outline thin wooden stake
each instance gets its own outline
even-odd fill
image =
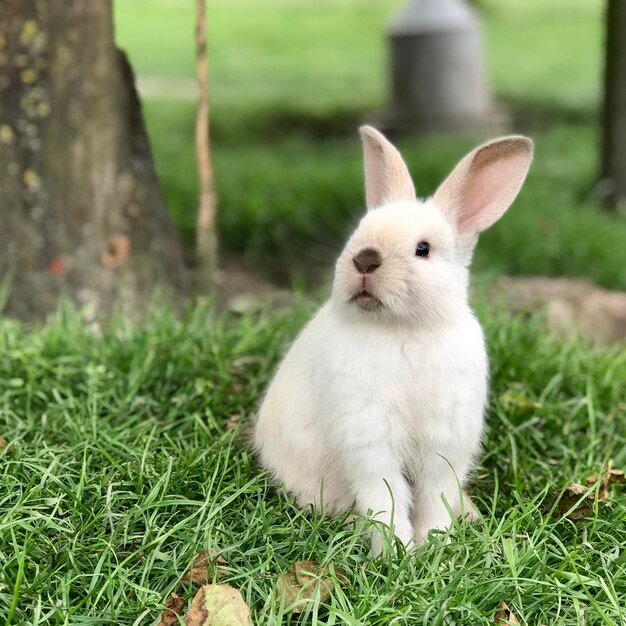
[[[199,94],[195,131],[196,154],[200,195],[196,226],[196,242],[197,270],[196,290],[205,291],[213,286],[217,260],[216,212],[217,208],[217,200],[214,187],[214,179],[211,161],[209,129],[208,65],[206,31],[206,7],[205,0],[196,0],[196,17],[197,79]]]

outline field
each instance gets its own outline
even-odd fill
[[[119,321],[99,339],[69,311],[29,334],[9,320],[0,323],[4,344],[0,362],[0,430],[10,444],[0,455],[0,613],[7,624],[152,624],[197,552],[215,547],[229,563],[219,580],[239,588],[252,608],[255,624],[315,624],[386,625],[491,624],[499,602],[506,601],[523,624],[622,624],[626,618],[626,499],[616,491],[576,523],[553,511],[556,493],[598,471],[612,458],[617,468],[626,465],[625,411],[626,353],[594,351],[579,345],[564,346],[546,337],[538,323],[491,319],[487,325],[493,369],[493,391],[484,453],[472,483],[473,495],[484,518],[480,525],[456,524],[448,544],[438,535],[416,551],[371,561],[363,535],[346,529],[344,520],[305,515],[285,493],[272,488],[240,441],[241,429],[227,429],[233,414],[248,425],[260,394],[279,357],[311,309],[303,304],[289,318],[216,317],[198,308],[180,323],[158,313],[143,331]],[[314,559],[345,570],[348,582],[325,603],[312,602],[300,617],[276,600],[276,575],[299,559]],[[187,583],[180,594],[193,597],[194,589]]]
[[[406,553],[392,542],[382,559],[370,559],[363,528],[304,512],[259,470],[244,440],[261,395],[280,358],[320,299],[301,297],[290,313],[215,314],[210,305],[192,306],[182,320],[157,310],[142,328],[119,318],[97,333],[78,313],[64,307],[45,324],[28,327],[0,318],[0,622],[8,626],[155,625],[171,592],[192,598],[196,588],[180,580],[199,551],[216,549],[228,565],[210,564],[208,581],[227,582],[241,591],[256,624],[488,626],[499,604],[506,601],[522,625],[592,626],[626,624],[626,496],[618,484],[603,495],[597,483],[565,507],[559,498],[568,487],[602,471],[611,459],[615,468],[626,468],[626,352],[622,347],[592,348],[582,343],[561,343],[546,333],[541,319],[495,317],[478,297],[477,311],[484,325],[493,369],[484,451],[470,485],[482,520],[474,525],[457,522],[448,535],[433,534],[425,545]],[[402,0],[210,0],[209,7],[213,149],[219,196],[221,252],[224,258],[238,256],[282,281],[323,283],[339,245],[363,210],[362,169],[356,126],[385,105],[384,27]],[[626,289],[626,220],[602,211],[596,194],[602,3],[597,0],[483,0],[487,58],[495,92],[512,110],[516,130],[533,136],[537,158],[523,192],[507,216],[481,239],[475,264],[478,279],[511,273],[586,276],[610,287]],[[193,238],[196,186],[193,152],[194,85],[193,13],[191,0],[116,0],[117,35],[139,77],[152,144],[172,216],[188,244]],[[428,194],[461,156],[485,135],[401,139],[420,194]],[[299,615],[275,591],[278,574],[301,559],[314,559],[346,574],[325,602],[315,597]],[[575,522],[567,515],[587,503],[586,515]]]

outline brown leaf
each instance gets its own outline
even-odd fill
[[[595,500],[593,492],[590,492],[586,497],[581,500],[581,496],[588,491],[588,488],[578,484],[573,483],[568,486],[560,499],[554,514],[558,516],[564,515],[573,508],[573,509],[567,516],[569,519],[576,520],[583,518],[592,511]]]
[[[626,472],[623,470],[611,469],[609,473],[610,474],[609,479],[609,484],[618,483],[626,483]]]
[[[239,591],[227,584],[205,585],[200,588],[193,600],[184,620],[187,626],[251,626],[250,610]]]
[[[594,474],[586,478],[586,486],[573,483],[568,486],[559,501],[554,513],[557,516],[565,515],[569,510],[574,508],[567,516],[573,520],[581,519],[592,511],[595,503],[600,503],[608,500],[610,485],[617,483],[626,483],[626,475],[624,471],[611,468],[613,462],[609,461],[600,475]],[[587,497],[580,498],[587,492]]]
[[[129,256],[131,247],[131,240],[126,234],[115,234],[108,238],[106,250],[102,252],[100,258],[102,265],[110,269],[114,269],[119,267],[125,263]]]
[[[0,451],[8,447],[8,443],[7,441],[4,437],[0,436]]]
[[[217,578],[219,579],[220,575],[228,565],[227,561],[219,554],[215,548],[211,548],[210,553],[206,551],[202,551],[195,557],[190,569],[184,573],[181,580],[184,584],[190,581],[195,585],[203,585],[208,582],[209,574],[208,568],[212,563],[217,569]]]
[[[499,626],[510,625],[519,625],[520,623],[516,616],[513,612],[505,602],[501,602],[494,616],[494,623]]]
[[[320,602],[325,602],[329,597],[335,586],[335,582],[330,574],[328,566],[321,566],[317,561],[303,560],[295,563],[279,575],[276,585],[277,598],[284,601],[286,607],[293,605],[292,611],[297,614],[304,611],[309,600],[313,598],[319,584],[319,592]],[[342,584],[347,584],[347,574],[338,568],[334,568],[335,578]]]
[[[598,500],[603,501],[607,500],[609,495],[609,486],[615,483],[622,483],[626,482],[626,476],[623,470],[617,470],[612,468],[612,461],[609,461],[605,467],[603,473],[599,476],[597,473],[586,478],[586,483],[587,487],[594,487],[598,482],[600,483],[598,491]]]
[[[166,608],[163,612],[160,621],[157,626],[174,626],[179,623],[177,616],[183,614],[186,603],[185,599],[174,593],[172,593],[166,604]]]
[[[585,481],[587,488],[595,487],[596,483],[599,483],[599,488],[597,494],[597,499],[600,501],[607,501],[609,493],[608,488],[608,475],[604,474],[600,476],[595,474],[588,477]],[[596,493],[594,490],[593,494],[595,497]]]

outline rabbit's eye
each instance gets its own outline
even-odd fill
[[[421,241],[417,246],[415,253],[416,256],[423,257],[427,257],[429,256],[430,248],[430,244],[425,241]]]

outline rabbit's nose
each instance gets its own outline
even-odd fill
[[[372,273],[381,265],[382,261],[380,253],[376,250],[372,248],[365,248],[358,253],[353,259],[353,262],[358,271],[363,274]]]

